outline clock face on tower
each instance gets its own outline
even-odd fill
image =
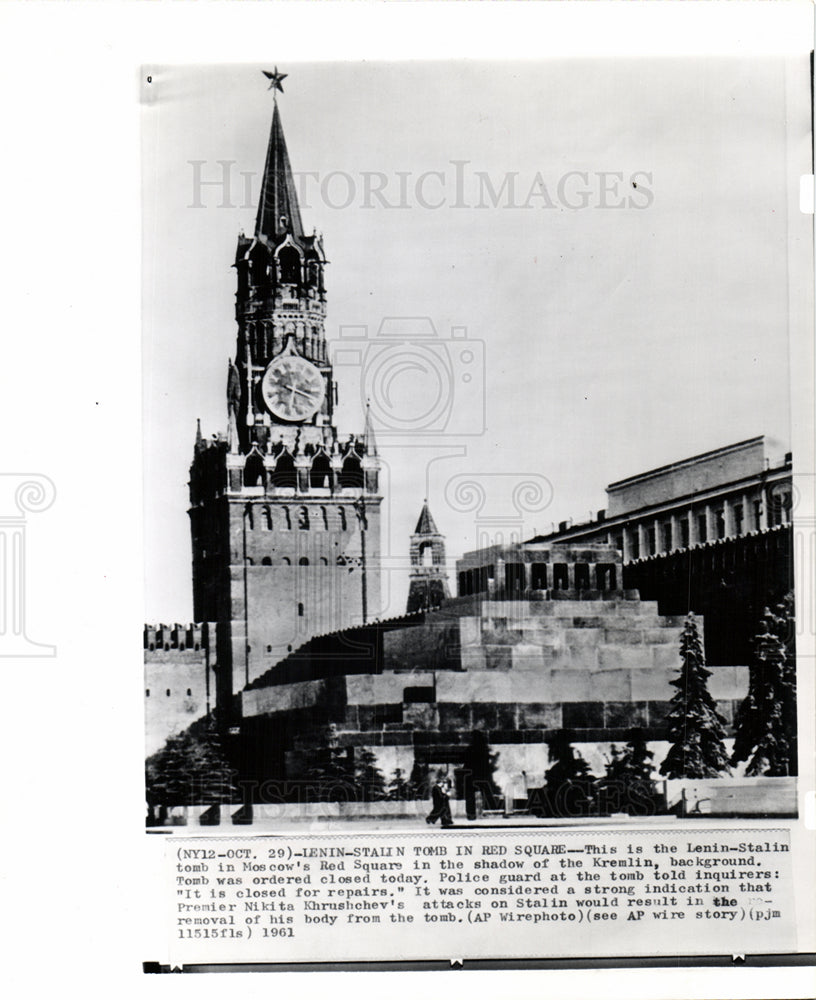
[[[307,360],[292,353],[284,353],[271,361],[263,375],[261,382],[261,394],[265,404],[273,416],[289,422],[300,422],[310,419],[321,408],[325,394],[325,386],[323,377],[318,369]]]

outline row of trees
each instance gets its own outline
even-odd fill
[[[559,731],[550,740],[548,746],[551,765],[546,773],[543,788],[532,790],[528,797],[527,807],[536,815],[549,816],[575,817],[625,812],[635,815],[652,815],[662,809],[662,801],[657,792],[656,782],[651,778],[653,754],[648,749],[646,735],[640,728],[632,728],[627,735],[628,743],[622,748],[612,745],[605,767],[605,773],[601,778],[592,774],[588,763],[572,745],[574,734],[568,730]]]
[[[671,682],[676,689],[667,718],[670,749],[660,768],[661,773],[670,778],[706,778],[728,773],[733,765],[747,761],[746,775],[788,776],[797,774],[797,732],[793,597],[789,595],[773,609],[765,609],[752,644],[752,659],[749,669],[749,690],[735,717],[735,738],[732,754],[728,755],[724,744],[725,722],[708,690],[708,678],[712,675],[705,665],[698,627],[693,615],[688,615],[681,639],[681,667],[678,677]]]
[[[227,803],[240,801],[236,771],[229,763],[215,717],[208,717],[167,740],[164,746],[146,761],[146,783],[148,804],[154,814],[163,806]],[[335,744],[313,748],[304,762],[301,780],[282,783],[281,793],[284,799],[302,801],[345,801],[360,802],[428,800],[436,773],[428,763],[415,759],[411,773],[397,767],[389,782],[378,765],[376,755],[366,747],[347,749]],[[464,797],[475,802],[475,792],[479,790],[489,808],[500,793],[493,780],[498,755],[491,752],[486,736],[481,732],[474,732],[464,755],[463,770]]]
[[[746,774],[775,776],[796,775],[797,747],[793,601],[791,595],[773,610],[765,609],[754,641],[748,693],[736,714],[734,748],[729,756],[724,743],[726,723],[707,687],[711,671],[706,669],[697,622],[692,614],[686,620],[680,644],[681,663],[667,720],[670,748],[659,769],[667,778],[710,778],[729,773],[732,766],[747,760]],[[543,811],[562,811],[555,801],[569,797],[568,815],[621,808],[654,811],[655,793],[652,758],[643,732],[631,729],[625,748],[612,747],[603,778],[592,775],[586,761],[572,748],[573,735],[565,730],[549,739],[550,767],[545,776]],[[154,809],[161,806],[233,802],[237,800],[236,774],[228,762],[216,721],[210,716],[167,740],[165,746],[146,761],[147,804]],[[416,760],[410,775],[398,768],[387,783],[373,752],[361,747],[352,752],[332,745],[314,750],[304,765],[305,778],[294,793],[302,801],[401,801],[428,798],[434,778],[428,764]],[[462,770],[464,795],[469,815],[475,814],[475,793],[480,792],[486,808],[494,807],[499,794],[493,778],[497,761],[483,732],[475,732],[465,751]]]
[[[790,595],[774,609],[766,609],[752,643],[753,655],[749,670],[749,690],[735,717],[735,739],[730,756],[724,743],[726,723],[707,687],[711,671],[706,668],[698,626],[693,614],[687,617],[681,638],[681,668],[672,683],[676,690],[666,719],[670,748],[659,769],[668,778],[713,778],[729,773],[732,767],[747,760],[746,775],[788,776],[797,774],[797,737],[793,599]],[[642,730],[632,729],[624,749],[612,745],[602,778],[593,775],[587,762],[572,746],[573,734],[566,731],[556,734],[549,743],[551,765],[545,776],[545,784],[530,804],[533,810],[545,815],[575,816],[624,811],[639,815],[654,814],[658,806],[651,753]]]

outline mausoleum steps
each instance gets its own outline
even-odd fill
[[[618,597],[613,599],[593,600],[568,599],[546,600],[482,600],[476,606],[481,617],[533,618],[548,617],[565,617],[579,615],[599,615],[615,611],[657,614],[657,602]]]

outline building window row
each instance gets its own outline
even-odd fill
[[[163,644],[159,643],[157,647],[161,650],[168,651],[172,648],[176,648],[180,651],[184,651],[189,648],[185,643],[179,643],[177,647],[173,647],[170,642],[166,642]],[[155,642],[149,642],[148,647],[149,651],[152,652],[156,651],[157,645]],[[200,643],[195,643],[192,648],[197,652],[200,651]]]
[[[296,467],[294,457],[287,451],[283,451],[278,458],[272,471],[267,470],[262,455],[257,451],[252,451],[246,461],[243,474],[243,485],[247,487],[268,486],[284,489],[362,489],[364,485],[364,474],[360,457],[354,453],[347,456],[339,472],[335,473],[328,456],[322,451],[315,456],[309,468],[300,470]]]
[[[246,337],[252,347],[253,357],[257,359],[269,357],[278,353],[283,349],[288,334],[284,329],[273,333],[273,325],[269,322],[247,323]],[[327,361],[327,347],[324,334],[320,326],[312,325],[301,332],[295,332],[295,342],[300,353],[314,360]]]
[[[506,562],[504,566],[504,595],[520,595],[530,590],[615,590],[618,584],[615,563],[577,563],[573,564],[561,563],[548,564],[543,563]],[[494,591],[495,585],[495,566],[489,565],[458,572],[458,595],[463,596]]]
[[[275,507],[275,517],[271,505],[264,505],[261,509],[254,508],[252,504],[247,504],[245,510],[247,527],[253,531],[257,526],[260,530],[273,531],[277,523],[277,530],[293,531],[293,521],[296,530],[307,531],[313,529],[327,531],[332,529],[346,531],[348,523],[345,507],[336,507],[337,518],[333,521],[330,529],[329,512],[326,506],[321,506],[310,513],[310,509],[305,505],[294,509],[294,515],[288,506]]]
[[[270,567],[274,565],[283,566],[289,566],[296,565],[306,567],[310,565],[321,566],[329,566],[329,559],[324,556],[318,557],[312,564],[307,556],[297,557],[281,556],[276,563],[271,556],[265,556],[261,558],[259,565],[263,567]],[[255,560],[252,556],[247,556],[244,563],[248,566],[256,566]],[[347,561],[344,556],[336,556],[336,565],[345,565]]]
[[[731,537],[739,537],[747,533],[791,523],[791,494],[787,488],[772,495],[769,500],[744,498],[738,502],[724,500],[717,506],[706,505],[704,509],[694,508],[668,518],[645,519],[633,523],[621,532],[607,535],[606,542],[622,550],[625,562],[662,554]]]

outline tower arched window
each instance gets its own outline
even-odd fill
[[[309,559],[306,557],[301,557],[299,560],[299,565],[304,566],[308,566],[309,564]]]
[[[263,509],[263,525],[266,530],[272,530],[273,525],[272,522],[271,510],[269,505],[265,505]]]
[[[308,509],[305,505],[299,508],[298,517],[298,526],[299,530],[309,530],[310,526]]]
[[[351,454],[345,460],[343,464],[340,476],[340,487],[356,489],[362,488],[363,484],[363,475],[361,463],[356,454]]]
[[[261,455],[254,450],[248,457],[244,467],[243,484],[248,487],[262,486],[266,486],[266,472]]]
[[[251,281],[253,285],[263,284],[267,279],[267,266],[268,264],[266,252],[261,246],[256,246],[251,259]]]
[[[297,477],[293,458],[288,451],[283,451],[279,457],[276,463],[275,469],[272,475],[272,483],[275,488],[296,488],[297,482]]]
[[[283,507],[282,511],[284,518],[284,522],[282,526],[287,530],[291,530],[291,524],[290,511],[288,507]]]
[[[304,604],[300,601],[298,604],[298,616],[303,617],[304,613]]]
[[[338,507],[338,511],[340,522],[340,527],[342,531],[347,531],[347,526],[346,513],[344,508],[341,506]]]
[[[314,259],[309,259],[307,266],[308,282],[310,287],[317,289],[318,291],[322,291],[322,269],[318,260]]]
[[[320,510],[323,530],[328,530],[328,521],[327,510],[325,506],[321,506]]]
[[[421,565],[425,567],[431,567],[434,563],[434,557],[432,542],[425,542],[420,546],[420,550],[419,552]]]
[[[271,557],[267,556],[266,556],[262,558],[261,563],[262,566],[270,566],[272,565],[272,561]]]
[[[314,488],[328,488],[331,484],[331,464],[329,458],[324,452],[320,452],[313,460],[310,472],[310,486]]]
[[[236,264],[237,276],[237,289],[239,298],[243,299],[247,293],[249,281],[249,264],[246,259],[242,259]]]
[[[279,254],[280,279],[282,284],[299,284],[301,277],[301,268],[300,257],[297,251],[292,247],[285,247]]]

